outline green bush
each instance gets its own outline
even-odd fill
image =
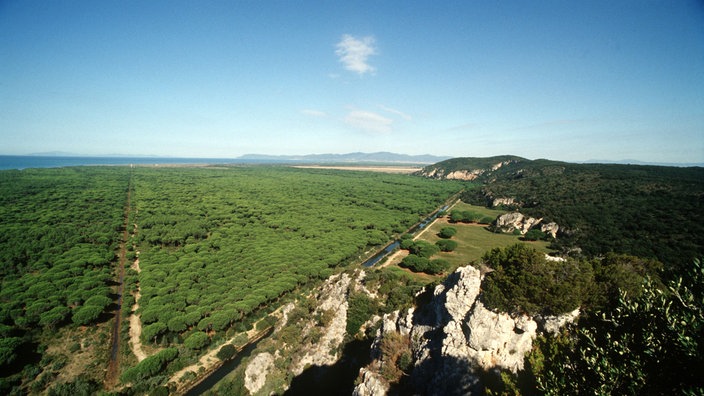
[[[450,252],[455,250],[458,245],[457,242],[450,240],[442,239],[444,240],[438,240],[436,243],[436,247],[437,245],[441,252]]]
[[[175,348],[167,348],[161,351],[144,359],[135,366],[124,371],[120,378],[123,383],[139,381],[153,376],[162,371],[166,365],[178,356],[178,350]]]
[[[359,331],[362,324],[368,320],[376,310],[377,306],[376,302],[364,293],[354,293],[349,296],[348,301],[347,319],[346,330],[348,335],[355,336]]]
[[[184,341],[184,346],[187,348],[196,350],[205,347],[210,341],[210,340],[207,334],[199,331],[194,333],[187,337]]]
[[[441,238],[447,239],[451,238],[457,233],[457,229],[453,227],[444,227],[439,231],[438,236]]]
[[[237,353],[237,349],[231,344],[225,344],[225,345],[221,347],[216,356],[223,361],[231,359]]]
[[[547,261],[544,254],[525,244],[516,244],[503,249],[497,248],[485,254],[483,258],[484,263],[494,270],[485,276],[482,286],[481,299],[489,309],[498,309],[509,313],[516,312],[535,314],[557,315],[574,310],[586,299],[593,288],[594,279],[592,266],[588,263],[571,260],[563,262]]]
[[[580,327],[572,337],[547,343],[542,349],[552,354],[551,359],[545,359],[545,368],[537,367],[536,373],[539,390],[548,395],[583,394],[632,394],[682,394],[689,395],[702,394],[704,390],[700,371],[704,365],[704,310],[704,268],[699,260],[695,260],[694,264],[679,277],[669,282],[665,291],[658,284],[647,278],[639,296],[634,298],[622,292],[617,306],[607,310],[586,326]]]

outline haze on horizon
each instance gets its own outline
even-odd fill
[[[634,159],[647,162],[704,163],[704,5],[697,1],[612,1],[405,2],[294,2],[82,1],[68,2],[13,1],[0,3],[0,154],[14,155],[59,151],[88,155],[119,154],[228,158],[250,153],[282,155],[387,151],[414,155],[487,156],[506,154],[569,161]]]

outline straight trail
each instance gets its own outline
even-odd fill
[[[122,235],[118,250],[118,255],[117,276],[118,280],[117,303],[117,308],[114,317],[111,340],[110,357],[104,384],[105,389],[113,389],[117,384],[119,379],[120,365],[120,344],[122,300],[123,301],[126,254],[126,247],[129,237],[128,226],[131,208],[132,174],[131,169],[130,171],[122,230]]]

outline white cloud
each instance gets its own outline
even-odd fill
[[[386,134],[392,131],[393,120],[382,116],[374,112],[359,110],[355,110],[348,113],[344,120],[345,123],[359,129],[369,132],[381,134]]]
[[[412,117],[409,115],[399,110],[387,107],[383,105],[379,105],[379,108],[385,111],[386,112],[396,115],[402,118],[407,121],[411,121]]]
[[[358,39],[350,35],[346,34],[342,36],[341,42],[337,42],[335,54],[339,57],[339,61],[344,65],[345,69],[355,72],[361,75],[372,72],[376,69],[367,63],[368,58],[377,53],[375,46],[374,47],[375,40],[372,36],[368,36]]]
[[[322,111],[311,109],[304,109],[300,111],[303,114],[309,116],[322,118],[327,116],[327,113],[326,113]]]

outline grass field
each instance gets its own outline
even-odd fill
[[[528,242],[521,241],[518,236],[510,234],[499,234],[488,231],[486,225],[455,223],[449,223],[447,216],[438,220],[418,238],[434,244],[440,238],[436,235],[444,227],[454,227],[457,231],[456,235],[451,238],[459,244],[454,252],[442,252],[432,257],[445,259],[449,261],[453,268],[464,265],[480,260],[484,253],[494,248],[508,246],[517,243],[526,243],[540,251],[547,253],[552,252],[548,247],[549,243],[544,241]],[[460,202],[451,209],[453,210],[472,211],[494,217],[506,212],[467,204]]]

